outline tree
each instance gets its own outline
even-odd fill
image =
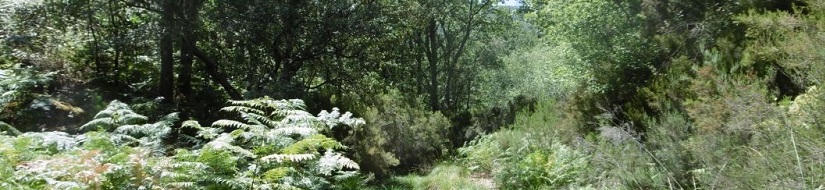
[[[331,1],[277,1],[245,0],[247,1],[220,1],[205,7],[209,13],[204,18],[206,35],[221,39],[208,42],[214,54],[226,55],[217,59],[236,63],[228,70],[233,73],[245,73],[241,75],[230,77],[235,81],[242,82],[249,94],[267,94],[279,97],[298,97],[308,90],[327,85],[341,85],[350,78],[358,78],[347,75],[348,71],[357,71],[364,63],[369,42],[378,35],[373,20],[375,15],[380,15],[377,1],[362,1],[354,2],[341,0]]]
[[[476,68],[479,64],[478,57],[469,57],[472,52],[467,51],[478,42],[484,39],[483,31],[490,29],[492,25],[490,21],[501,17],[496,14],[493,4],[497,1],[464,1],[460,0],[444,1],[429,1],[424,0],[398,5],[393,15],[402,18],[414,18],[402,22],[399,27],[404,29],[397,31],[400,38],[396,42],[402,42],[405,51],[413,50],[394,60],[401,63],[408,62],[414,62],[414,67],[407,66],[411,75],[411,84],[418,93],[427,95],[428,106],[433,110],[456,110],[463,101],[468,99],[469,92],[475,73],[472,68]],[[424,15],[415,17],[409,15]]]

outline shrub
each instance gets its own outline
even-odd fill
[[[394,169],[398,171],[405,172],[417,169],[425,169],[444,153],[449,145],[448,136],[450,124],[450,120],[438,112],[432,112],[420,107],[406,103],[397,92],[378,96],[374,106],[367,109],[363,114],[367,124],[362,128],[353,130],[351,135],[343,141],[353,147],[356,160],[363,166],[365,170],[373,173],[379,178],[384,177]]]

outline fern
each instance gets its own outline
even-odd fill
[[[328,175],[332,175],[332,172],[335,171],[341,170],[345,168],[350,169],[356,169],[354,170],[360,169],[357,163],[350,159],[343,156],[339,153],[334,153],[331,151],[327,151],[324,156],[319,159],[318,167],[321,174]]]
[[[23,133],[17,136],[0,135],[0,189],[41,189],[45,188],[68,189],[303,189],[336,189],[336,183],[358,176],[359,165],[339,151],[346,149],[341,143],[325,135],[333,126],[352,124],[357,125],[364,122],[336,109],[315,116],[304,111],[303,100],[276,100],[262,98],[248,101],[233,101],[231,106],[222,110],[236,114],[240,120],[222,119],[206,127],[195,121],[184,121],[181,127],[197,130],[197,135],[189,138],[199,145],[192,149],[177,149],[172,156],[166,156],[162,141],[171,131],[171,127],[179,117],[174,112],[153,123],[148,123],[148,118],[131,110],[128,105],[118,101],[113,101],[91,121],[85,124],[84,129],[98,129],[78,136],[60,132]]]
[[[4,70],[0,70],[0,92],[4,92],[0,96],[0,108],[5,108],[10,103],[24,99],[26,96],[35,95],[33,91],[39,86],[43,86],[51,82],[54,75],[58,73],[54,72],[48,72],[44,73],[28,67],[23,67],[20,65],[15,65],[12,69]]]
[[[301,162],[306,160],[310,160],[316,158],[316,154],[275,154],[267,156],[266,156],[259,159],[265,163],[273,162],[282,163],[286,161],[297,162]]]
[[[224,133],[218,137],[205,145],[206,147],[211,148],[215,150],[225,150],[239,154],[245,157],[254,158],[258,156],[253,153],[245,148],[239,146],[233,145],[234,139],[230,134]]]
[[[128,105],[119,101],[114,100],[103,110],[99,112],[95,115],[93,120],[80,127],[83,129],[89,130],[96,129],[102,129],[108,131],[113,129],[119,126],[126,125],[135,124],[145,122],[148,120],[148,117],[138,114],[131,110]]]
[[[68,134],[64,132],[30,132],[20,135],[20,138],[26,138],[31,139],[34,143],[35,147],[29,147],[33,149],[38,149],[53,150],[57,152],[70,150],[78,146],[83,138],[84,137],[78,136],[73,136]]]
[[[206,127],[202,127],[198,122],[193,120],[189,120],[182,123],[182,128],[190,128],[195,129],[199,132],[197,132],[197,137],[203,138],[206,139],[213,139],[218,137],[222,131],[220,128]]]
[[[237,114],[241,120],[223,119],[213,122],[211,127],[204,127],[196,122],[185,122],[183,126],[198,130],[198,137],[210,139],[198,153],[202,156],[209,154],[231,153],[239,165],[248,165],[248,168],[239,168],[232,181],[227,178],[216,178],[206,183],[219,185],[229,188],[240,188],[247,182],[255,182],[255,188],[330,188],[331,181],[356,175],[342,170],[359,170],[357,163],[335,151],[347,148],[339,142],[322,134],[339,125],[349,125],[356,127],[364,123],[363,119],[353,118],[351,113],[342,113],[336,108],[330,112],[324,111],[315,116],[305,111],[305,106],[302,100],[276,100],[266,97],[251,100],[230,101],[230,106],[220,109],[223,111]],[[219,129],[228,129],[232,131],[223,132]],[[177,184],[185,185],[190,183]]]
[[[223,120],[220,120],[213,122],[212,126],[216,127],[233,128],[247,129],[251,125],[246,124],[242,122],[231,120],[221,119]]]

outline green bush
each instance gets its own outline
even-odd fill
[[[354,158],[363,166],[364,170],[374,173],[379,178],[384,177],[392,171],[406,172],[418,169],[426,169],[448,149],[450,120],[438,112],[433,112],[406,102],[396,93],[379,95],[374,106],[367,109],[363,116],[367,124],[361,128],[353,130],[351,135],[343,141],[352,147],[355,154]]]

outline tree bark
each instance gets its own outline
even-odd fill
[[[189,48],[195,46],[191,42],[184,40],[182,42],[181,50],[180,67],[180,71],[178,77],[178,91],[183,97],[183,101],[186,102],[191,95],[192,91],[191,78],[192,80],[192,67],[193,63],[192,50]],[[188,44],[183,44],[184,43],[190,43]]]
[[[167,2],[162,5],[163,11],[161,25],[163,28],[159,45],[161,62],[161,66],[159,86],[159,95],[164,98],[162,102],[167,103],[171,103],[174,98],[174,68],[173,45],[173,40],[175,35],[173,15],[173,8],[171,3]]]
[[[440,110],[439,102],[438,98],[438,88],[439,84],[438,79],[438,65],[439,61],[438,52],[438,45],[437,22],[435,19],[431,19],[427,27],[427,41],[429,48],[426,52],[429,64],[429,80],[430,78],[429,94],[430,106],[432,110],[436,111]]]
[[[181,96],[183,102],[188,102],[188,97],[190,97],[192,92],[192,86],[191,82],[192,76],[192,69],[193,61],[191,48],[194,47],[197,42],[197,37],[195,34],[195,28],[199,27],[199,20],[198,11],[204,2],[200,0],[185,0],[180,2],[182,2],[180,15],[185,23],[181,28],[182,33],[182,37],[180,49],[180,70],[178,74],[178,92]]]

